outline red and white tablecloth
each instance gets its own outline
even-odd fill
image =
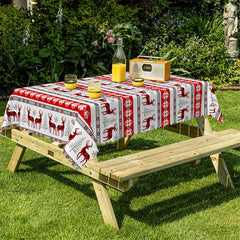
[[[97,154],[97,145],[142,132],[163,127],[205,115],[211,116],[222,122],[223,122],[222,114],[215,94],[211,84],[207,82],[172,75],[170,79],[165,82],[149,81],[145,80],[143,87],[134,87],[127,73],[127,80],[121,83],[111,82],[111,75],[106,75],[86,78],[78,80],[77,88],[73,90],[67,90],[64,86],[64,82],[54,83],[16,89],[11,95],[7,105],[1,130],[14,126],[18,127],[65,144],[65,156],[79,169],[91,158]],[[88,83],[97,81],[101,82],[101,97],[97,99],[93,99],[89,98],[87,93]]]

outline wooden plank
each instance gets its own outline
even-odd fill
[[[199,127],[195,126],[182,123],[178,123],[178,124],[171,125],[166,127],[164,127],[164,129],[187,136],[191,137],[193,138],[198,137],[202,135]]]
[[[104,220],[105,224],[112,226],[117,229],[119,230],[119,228],[115,214],[110,200],[109,195],[106,188],[106,185],[94,179],[92,179],[93,186],[96,194],[100,209]],[[96,156],[92,159],[90,159],[90,162],[94,164],[94,163],[98,162],[97,156]]]
[[[9,163],[8,168],[9,171],[14,172],[18,170],[20,164],[26,149],[27,148],[19,144],[17,144],[14,150]]]
[[[116,172],[110,174],[111,178],[115,179],[119,181],[125,181],[130,178],[140,177],[141,176],[158,171],[164,169],[172,167],[201,158],[218,153],[222,150],[225,151],[229,149],[231,149],[236,145],[240,146],[240,142],[237,143],[233,141],[233,143],[231,143],[227,146],[225,146],[221,143],[213,146],[208,146],[204,148],[199,149],[176,155],[173,155],[165,159],[157,160],[155,162],[151,162],[142,166],[138,166],[134,168],[126,169]],[[229,176],[229,174],[226,175]]]
[[[197,137],[202,136],[201,131],[199,127],[183,123],[177,123],[179,124],[175,124],[165,127],[164,129],[183,135],[194,138]],[[194,165],[198,165],[201,161],[202,160],[198,159],[188,163]]]
[[[123,164],[123,163],[131,161],[131,159],[142,158],[151,156],[155,154],[155,153],[159,153],[159,151],[163,152],[167,152],[176,149],[181,149],[181,148],[186,146],[186,141],[190,146],[191,144],[192,139],[190,139],[188,140],[175,143],[169,145],[156,148],[144,151],[121,157],[116,158],[106,161],[101,162],[96,165],[102,168],[112,166],[112,167],[116,165]],[[226,130],[225,131],[219,132],[217,133],[220,138],[222,135],[226,135],[230,134],[233,130]],[[216,138],[214,135],[210,135],[212,136],[208,136],[209,141]],[[199,144],[203,141],[198,138],[197,138],[193,140],[197,141]],[[238,131],[236,130],[234,130],[234,131]]]
[[[114,211],[105,185],[93,179],[92,181],[94,188],[102,214],[105,224],[108,225],[112,226],[117,229],[119,230],[119,228]]]
[[[162,159],[166,158],[171,155],[175,155],[179,154],[184,153],[192,149],[194,151],[199,148],[223,141],[227,141],[232,139],[232,131],[228,130],[221,132],[210,135],[203,137],[188,140],[157,148],[138,153],[125,156],[115,159],[118,161],[110,160],[103,162],[97,164],[97,166],[101,168],[101,173],[109,176],[116,171],[120,170],[129,169],[136,167],[143,166],[151,162],[155,162],[157,157],[159,160],[160,156]]]
[[[221,153],[217,153],[219,154],[212,155],[211,158],[213,164],[215,168],[217,174],[222,185],[228,186],[232,188],[234,188],[233,181],[232,183],[231,178],[222,155]]]
[[[130,139],[130,135],[129,137],[125,137],[118,140],[117,143],[117,150],[121,150],[126,148],[128,143]]]
[[[1,128],[3,121],[3,116],[0,116],[0,128]]]
[[[149,152],[150,154],[142,158],[130,158],[133,155],[127,156],[129,161],[124,163],[121,163],[114,168],[114,166],[110,166],[106,168],[101,168],[101,173],[119,181],[124,181],[129,178],[133,178],[137,177],[156,171],[158,171],[167,167],[175,166],[183,163],[192,161],[213,154],[240,146],[240,132],[231,134],[229,130],[224,132],[228,134],[219,138],[217,133],[213,134],[215,136],[215,140],[210,142],[208,138],[213,135],[210,135],[198,138],[185,141],[185,147],[183,147],[181,141],[181,148],[173,149],[169,151],[168,146],[164,146],[168,150],[163,152],[161,152],[161,148],[155,149]],[[101,166],[100,162],[97,166]],[[178,143],[173,145],[177,146]],[[158,149],[160,152],[156,152]]]
[[[234,185],[230,176],[226,165],[224,160],[222,156],[219,155],[222,153],[218,153],[217,155],[210,156],[211,159],[214,166],[215,170],[218,175],[220,183],[224,185],[225,186],[229,186],[234,189]],[[196,119],[202,134],[204,135],[209,134],[210,134],[213,132],[209,121],[207,117],[203,116],[200,117]]]
[[[211,126],[207,117],[203,116],[199,117],[196,120],[198,124],[202,135],[207,135],[212,133],[213,132]]]
[[[8,170],[12,172],[13,172],[17,171],[21,162],[23,157],[26,150],[26,147],[18,143],[16,144],[18,145],[16,145],[12,155],[8,166]],[[26,131],[22,131],[22,134],[29,135],[30,133]],[[9,130],[10,133],[13,130]]]
[[[200,147],[207,143],[208,144],[212,144],[214,143],[223,141],[223,136],[221,137],[222,134],[218,134],[218,138],[216,140],[216,136],[212,135],[212,136],[205,137],[204,139],[195,139],[193,143],[193,139],[185,141],[165,146],[153,149],[138,153],[139,154],[134,154],[122,157],[121,156],[121,161],[114,165],[111,160],[107,166],[107,162],[109,161],[100,163],[102,169],[106,169],[108,168],[115,169],[119,168],[121,169],[125,167],[126,168],[130,168],[140,164],[145,163],[152,161],[155,161],[156,155],[162,154],[161,155],[162,158],[169,156],[170,153],[175,154],[181,153],[187,151],[191,146],[194,150],[197,146],[198,148]],[[228,130],[227,136],[227,140],[231,140],[230,134]],[[124,160],[127,159],[127,161]]]

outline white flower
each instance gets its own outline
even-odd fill
[[[28,40],[30,36],[29,31],[29,24],[28,24],[25,29],[23,35],[23,44],[26,46],[28,46]]]
[[[54,22],[61,24],[62,24],[63,11],[62,10],[62,2],[60,2],[59,7],[59,9],[56,17],[56,21]]]

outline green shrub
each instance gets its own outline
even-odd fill
[[[100,1],[92,1],[88,0],[82,1],[68,1],[64,0],[58,4],[54,1],[39,1],[38,7],[34,11],[33,17],[34,21],[32,25],[34,35],[38,36],[38,42],[39,54],[45,67],[44,74],[42,71],[41,76],[47,78],[51,77],[52,81],[57,81],[63,78],[64,73],[74,72],[80,77],[88,75],[107,74],[110,70],[110,65],[115,46],[112,44],[102,44],[106,34],[104,30],[114,28],[114,34],[123,34],[124,40],[126,39],[127,52],[129,57],[141,43],[136,37],[137,30],[133,28],[132,24],[126,22],[137,12],[118,4],[116,0]],[[61,17],[61,21],[56,22],[58,13],[62,13]],[[92,44],[96,39],[99,43],[97,47]],[[97,31],[100,26],[101,32]]]
[[[239,63],[235,65],[233,61],[228,61],[226,58],[226,49],[223,42],[217,42],[210,36],[205,39],[200,38],[197,36],[193,37],[189,37],[187,43],[182,46],[173,42],[167,43],[158,38],[152,39],[145,45],[145,49],[146,53],[152,56],[164,57],[164,55],[166,60],[171,60],[171,65],[172,73],[175,74],[185,75],[202,80],[207,80],[213,82],[217,86],[221,86],[233,84],[234,82],[233,76],[240,73],[238,69]],[[230,71],[233,73],[230,75]]]
[[[156,19],[151,38],[147,40],[145,45],[144,50],[147,55],[160,57],[172,61],[171,65],[172,73],[182,75],[186,75],[195,78],[211,81],[217,87],[229,85],[236,83],[239,79],[239,72],[234,62],[226,60],[226,48],[224,45],[224,38],[222,20],[222,15],[217,13],[213,16],[184,15],[177,12],[169,11],[162,16]]]
[[[137,30],[128,22],[137,11],[121,5],[117,3],[117,0],[99,1],[93,1],[87,0],[83,1],[67,0],[37,0],[37,4],[33,11],[33,16],[26,12],[20,12],[15,8],[11,6],[0,6],[0,58],[1,62],[0,73],[0,78],[2,81],[2,88],[11,91],[15,88],[30,85],[62,80],[65,73],[76,72],[80,78],[87,75],[96,75],[110,72],[110,65],[115,46],[114,44],[108,44],[96,46],[92,44],[95,40],[102,42],[105,36],[103,31],[99,32],[97,28],[107,29],[114,28],[114,34],[123,34],[126,47],[126,53],[130,57],[141,43],[139,36],[135,38]]]
[[[196,15],[190,16],[185,30],[190,34],[198,36],[201,38],[205,38],[210,35],[211,35],[212,40],[217,42],[226,40],[224,38],[224,34],[223,19],[221,11],[220,13],[215,13],[215,14],[211,16],[205,15],[199,15],[201,16]]]
[[[33,12],[33,17],[35,21],[41,30],[45,31],[55,22],[57,13],[61,4],[63,16],[63,25],[68,28],[65,29],[66,33],[72,35],[76,30],[80,30],[88,26],[93,23],[97,24],[107,22],[105,21],[114,22],[131,22],[138,9],[133,9],[120,5],[117,0],[109,0],[105,1],[99,0],[53,0],[37,0],[37,6]]]
[[[149,38],[159,38],[164,39],[165,42],[169,42],[173,41],[182,45],[185,44],[187,39],[191,36],[198,36],[201,38],[205,38],[210,35],[217,41],[224,41],[224,36],[223,31],[224,33],[222,22],[222,14],[216,14],[212,16],[204,16],[192,15],[188,13],[184,14],[177,10],[175,11],[169,10],[157,18],[155,16],[151,30],[148,34]]]
[[[41,66],[39,59],[35,56],[34,45],[29,44],[30,38],[31,38],[28,34],[29,21],[28,21],[26,12],[20,12],[15,8],[9,5],[7,6],[1,6],[0,9],[0,61],[1,63],[0,72],[1,90],[9,94],[13,89],[17,87],[26,86],[31,83],[32,84],[37,83],[37,67]]]
[[[64,71],[73,72],[79,76],[77,77],[83,77],[86,75],[90,76],[94,75],[107,73],[108,71],[104,65],[110,60],[111,53],[104,48],[105,51],[95,50],[97,43],[94,44],[94,42],[97,38],[98,32],[96,24],[90,24],[89,27],[76,32],[72,38],[68,43],[70,47],[69,50],[64,57],[64,64],[66,68]]]
[[[158,17],[155,17],[152,22],[152,25],[151,30],[148,34],[149,37],[154,38],[156,38],[155,37],[164,39],[165,42],[169,42],[173,41],[175,42],[184,44],[187,37],[187,34],[189,34],[188,28],[189,20],[188,18],[184,16],[178,11],[173,11],[169,10],[164,13]]]
[[[225,67],[225,69],[221,69],[219,73],[215,76],[211,78],[206,78],[206,80],[207,80],[214,84],[213,85],[217,87],[217,88],[225,86],[230,86],[238,84],[240,84],[240,60],[236,60],[238,61],[230,61],[228,66]]]
[[[194,6],[204,3],[207,7],[207,1],[201,1],[193,6],[193,10],[186,12],[168,11],[168,1],[151,0],[147,1],[143,0],[139,1],[111,0],[104,1],[100,0],[36,0],[37,4],[33,11],[33,15],[27,12],[20,12],[11,6],[0,6],[0,79],[2,83],[2,88],[10,91],[17,87],[62,80],[65,73],[75,73],[80,77],[104,74],[111,72],[111,60],[116,47],[115,42],[109,44],[107,34],[109,30],[113,30],[112,37],[123,36],[124,48],[128,60],[140,55],[142,40],[147,39],[144,50],[147,54],[172,59],[172,70],[179,74],[187,74],[197,78],[212,78],[216,83],[220,76],[219,84],[229,84],[238,82],[238,68],[231,62],[226,61],[224,55],[225,51],[224,46],[218,43],[224,41],[222,21],[222,12],[211,15],[207,13],[200,15],[195,13]],[[214,3],[214,9],[218,9],[221,1],[213,0],[209,6]],[[203,44],[202,50],[198,47]],[[140,24],[144,25],[139,30]]]
[[[10,38],[9,32],[11,34],[17,34],[17,37],[21,39],[22,37],[23,32],[27,23],[26,17],[26,13],[18,11],[18,10],[10,5],[6,5],[2,6],[0,4],[0,43],[5,46],[9,44]],[[13,25],[15,25],[15,28],[13,28]]]
[[[108,22],[98,26],[95,24],[90,24],[88,29],[84,29],[80,31],[77,31],[72,40],[69,39],[71,49],[67,54],[64,59],[64,64],[68,66],[67,68],[73,70],[81,77],[88,75],[89,76],[110,73],[111,71],[111,65],[112,57],[115,51],[116,47],[115,43],[115,39],[120,36],[123,38],[124,44],[124,50],[126,54],[128,60],[137,55],[142,43],[141,41],[140,32],[137,27],[129,23],[122,23],[112,24]],[[112,38],[110,42],[108,32],[112,30],[111,34]]]
[[[135,24],[140,26],[141,28],[140,29],[143,35],[144,40],[150,37],[154,36],[156,20],[157,19],[163,15],[168,9],[168,1],[166,0],[149,0],[147,1],[143,0],[137,1],[139,0],[135,0],[129,1],[123,0],[119,2],[121,2],[125,4],[126,5],[131,6],[131,8],[136,10],[135,19]]]
[[[224,5],[226,2],[226,0],[197,0],[199,1],[193,0],[175,0],[173,1],[175,6],[181,8],[182,11],[191,12],[194,14],[198,15],[198,14],[202,15],[206,15],[213,16],[215,13],[224,11],[223,10]]]
[[[100,34],[99,39],[100,46],[102,49],[107,48],[110,46],[108,42],[108,32],[112,30],[112,35],[114,38],[114,40],[111,53],[113,56],[113,52],[114,54],[116,48],[115,44],[115,40],[119,37],[123,37],[124,51],[126,55],[128,61],[129,60],[134,57],[136,57],[140,54],[142,43],[142,36],[141,32],[138,27],[128,22],[129,23],[123,23],[109,24],[107,23],[100,25],[99,29],[98,29]]]

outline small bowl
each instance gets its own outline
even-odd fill
[[[88,96],[91,98],[99,98],[101,95],[101,90],[97,89],[92,89],[88,90]]]
[[[65,88],[71,90],[76,88],[77,86],[77,80],[73,79],[71,79],[63,81],[65,82]]]
[[[132,79],[132,84],[135,86],[142,86],[144,83],[144,79],[142,78],[136,78]]]

